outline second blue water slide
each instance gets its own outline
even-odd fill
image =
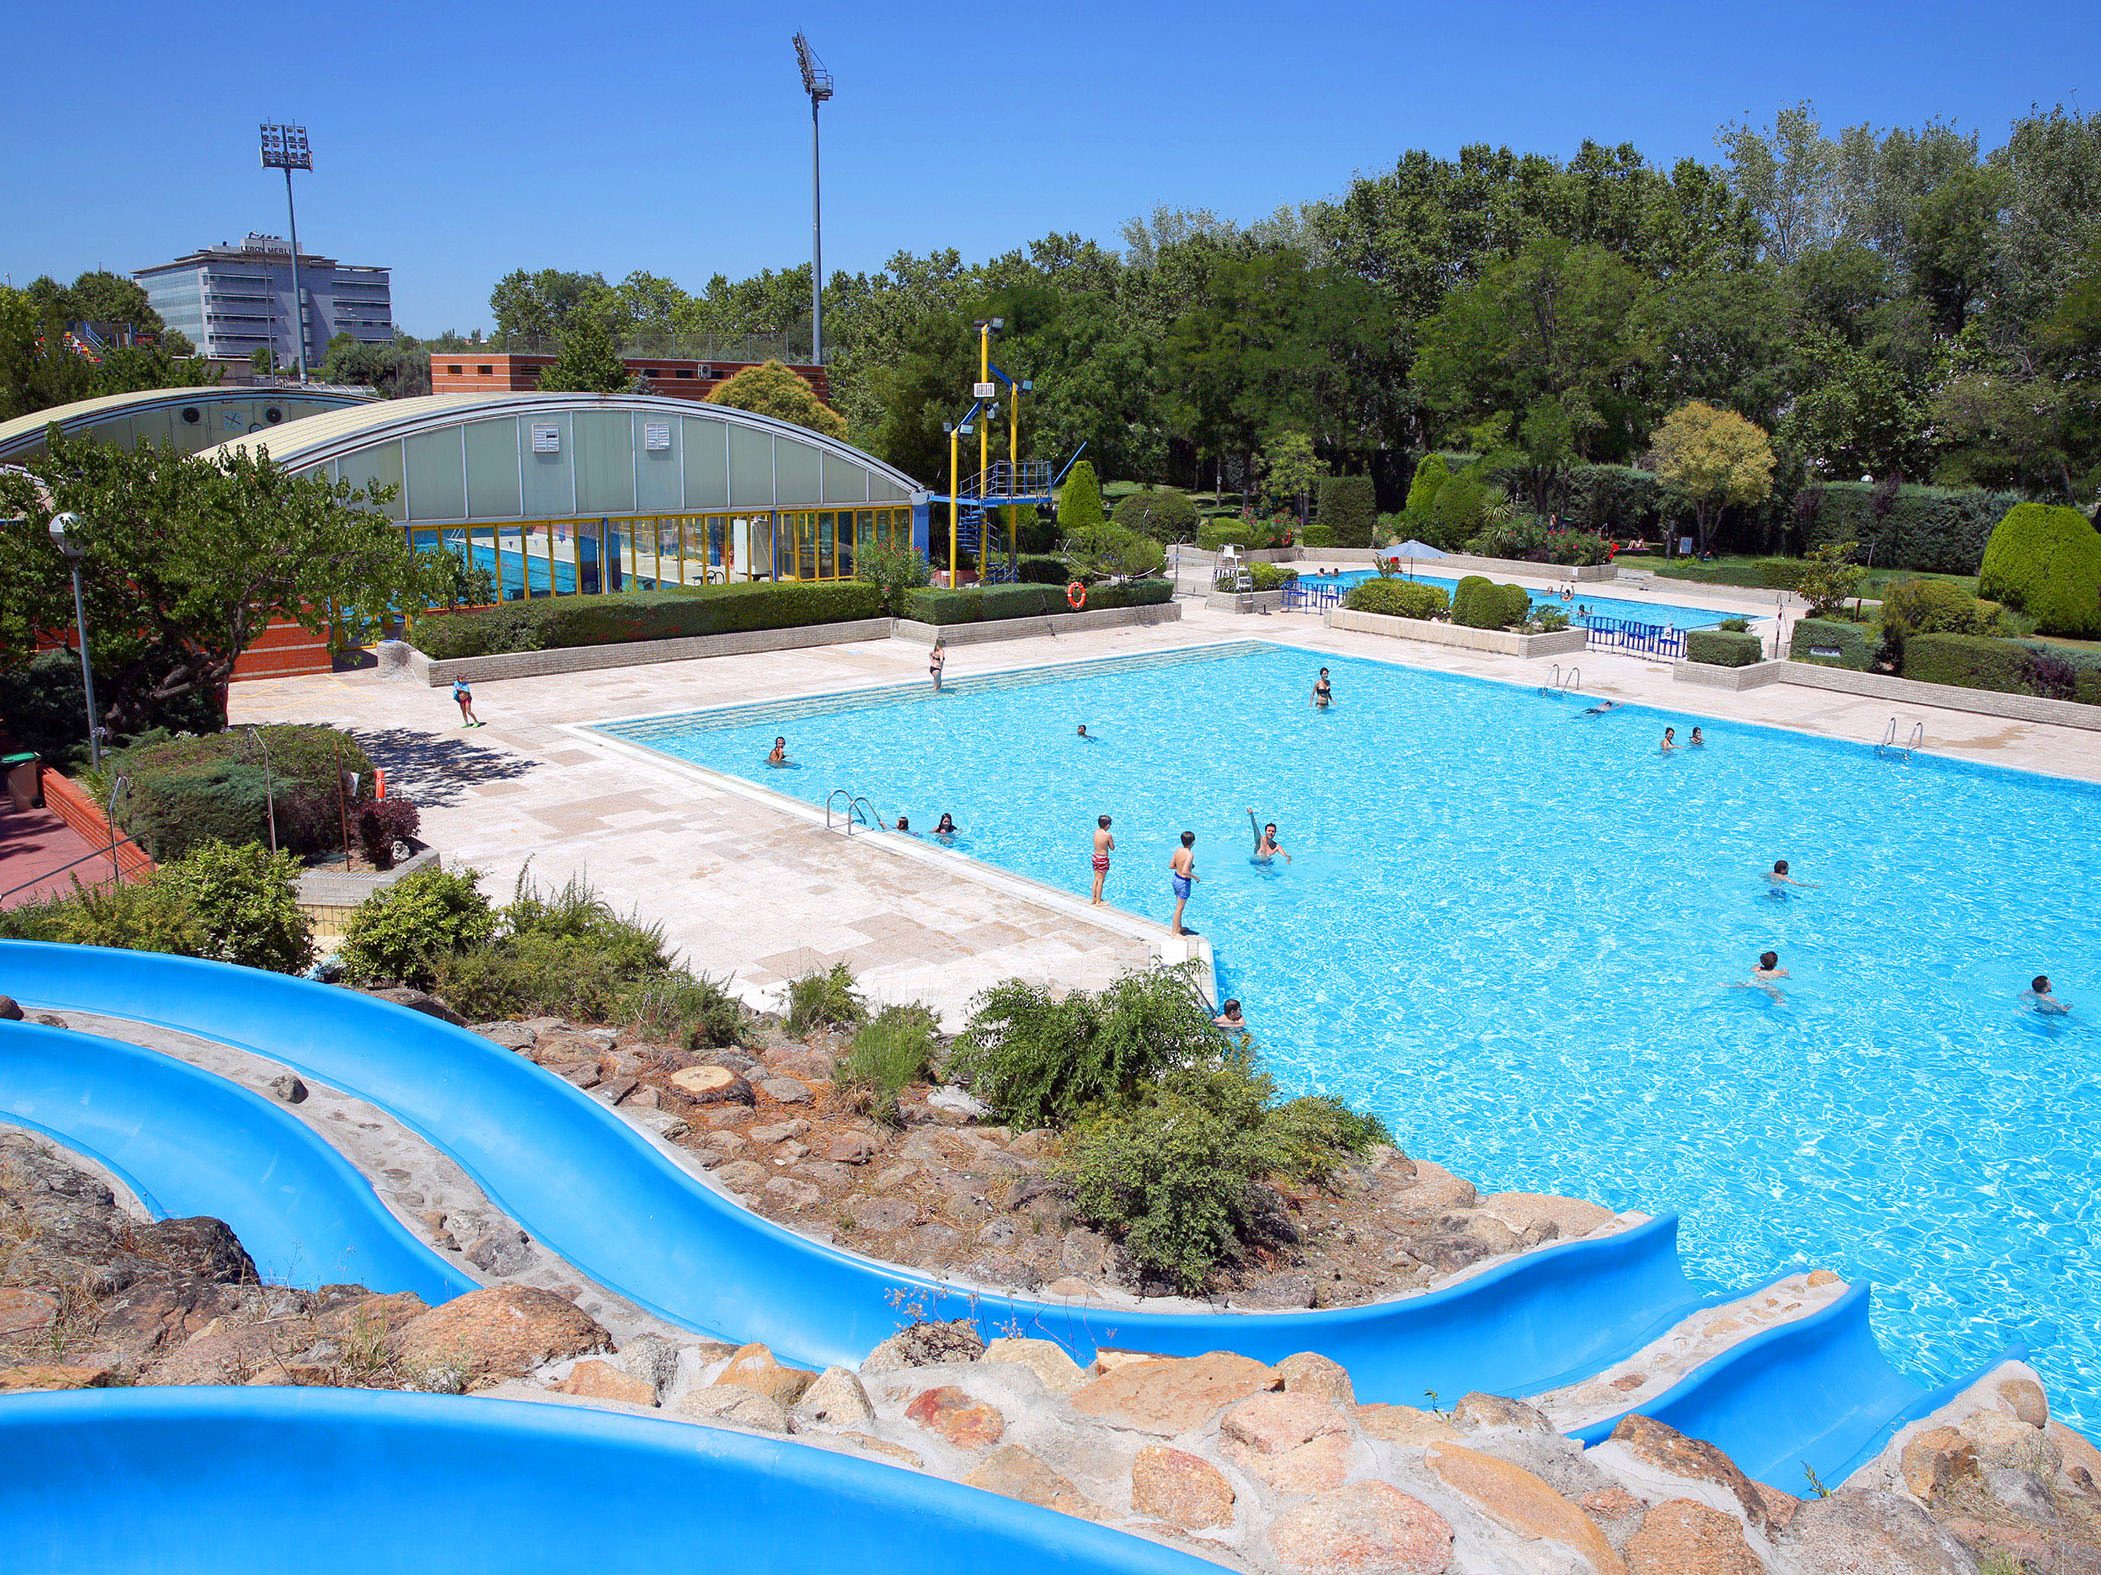
[[[841,1571],[862,1575],[922,1575],[934,1568],[1026,1575],[1219,1575],[1215,1563],[1027,1503],[807,1445],[652,1419],[522,1402],[319,1388],[128,1388],[10,1397],[0,1411],[0,1503],[0,1565],[12,1575],[220,1575],[230,1571],[295,1571],[302,1575],[660,1575],[676,1571]]]
[[[786,1359],[809,1365],[857,1362],[901,1324],[900,1305],[1056,1340],[1085,1361],[1103,1344],[1183,1355],[1230,1349],[1269,1362],[1301,1350],[1319,1351],[1350,1367],[1360,1399],[1407,1403],[1479,1390],[1516,1395],[1556,1387],[1626,1356],[1707,1301],[1687,1280],[1675,1249],[1675,1219],[1664,1218],[1612,1235],[1538,1250],[1442,1291],[1356,1308],[1271,1314],[1164,1313],[1111,1310],[968,1292],[795,1235],[699,1181],[598,1100],[481,1036],[361,994],[294,978],[186,958],[30,942],[0,942],[0,991],[43,1008],[84,1011],[156,1024],[253,1050],[382,1107],[455,1159],[491,1197],[548,1248],[611,1290],[683,1326],[729,1340],[764,1340]]]
[[[1933,1390],[1916,1383],[1887,1362],[1870,1328],[1870,1288],[1858,1284],[1811,1316],[1766,1330],[1699,1368],[1638,1411],[1686,1434],[1716,1443],[1751,1477],[1793,1493],[1838,1483],[1877,1455],[1903,1426],[1938,1409],[2000,1362],[2019,1359],[2023,1352],[2014,1347],[1968,1376]],[[1614,1416],[1573,1434],[1588,1445],[1606,1440],[1620,1419]]]
[[[433,1305],[476,1288],[475,1283],[421,1243],[389,1213],[363,1177],[342,1156],[293,1118],[250,1091],[177,1060],[99,1036],[15,1022],[0,1022],[0,1119],[30,1127],[99,1162],[125,1184],[155,1218],[208,1215],[223,1219],[242,1240],[265,1283],[310,1287],[351,1282],[378,1291],[412,1291]]]

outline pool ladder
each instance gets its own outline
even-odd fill
[[[1565,675],[1557,662],[1552,668],[1548,681],[1539,686],[1538,693],[1543,697],[1564,696],[1580,692],[1580,665],[1572,665]]]
[[[885,828],[879,814],[870,800],[845,788],[836,788],[829,793],[825,802],[826,827],[834,830],[834,807],[839,805],[839,824],[850,839],[857,822],[866,828],[880,831]]]
[[[1878,756],[1908,761],[1915,750],[1923,747],[1924,739],[1923,721],[1916,722],[1904,742],[1900,744],[1896,741],[1901,719],[1892,716],[1882,739],[1875,747]]]

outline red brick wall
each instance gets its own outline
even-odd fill
[[[92,799],[83,788],[61,773],[47,767],[41,771],[41,787],[46,807],[78,835],[95,848],[106,849],[111,843],[111,828],[101,806]],[[124,879],[135,880],[155,870],[153,862],[137,844],[119,836],[117,862]],[[83,876],[83,884],[94,883]]]
[[[333,665],[327,632],[313,633],[290,621],[274,621],[236,660],[230,677],[233,682],[330,672]]]
[[[491,393],[530,391],[536,388],[540,370],[554,361],[553,355],[541,354],[460,351],[431,353],[432,390],[436,393],[466,392]],[[630,374],[650,373],[646,389],[653,394],[702,400],[728,376],[755,363],[656,357],[627,357],[624,362]],[[795,365],[791,368],[812,384],[821,399],[829,401],[828,377],[823,366]],[[697,374],[702,365],[721,375],[703,378]],[[679,377],[681,370],[694,375]]]

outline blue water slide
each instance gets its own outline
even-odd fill
[[[13,1022],[0,1022],[0,1119],[34,1129],[108,1167],[156,1218],[210,1215],[226,1221],[247,1248],[264,1282],[311,1288],[330,1283],[357,1283],[378,1291],[411,1291],[433,1304],[474,1289],[476,1284],[418,1241],[388,1212],[359,1172],[305,1126],[254,1093],[175,1059],[94,1035]]]
[[[2017,1346],[1969,1376],[1941,1388],[1927,1389],[1898,1371],[1886,1360],[1870,1328],[1870,1288],[1858,1284],[1812,1316],[1767,1330],[1704,1365],[1637,1412],[1721,1448],[1752,1478],[1800,1495],[1818,1482],[1833,1487],[1877,1455],[1901,1428],[1945,1404],[1998,1362],[2022,1357]],[[1586,1445],[1605,1441],[1622,1418],[1616,1415],[1573,1434]]]
[[[230,1570],[297,1570],[302,1575],[575,1575],[659,1575],[670,1570],[847,1570],[859,1575],[920,1575],[936,1567],[1027,1575],[1217,1575],[1218,1565],[1075,1518],[909,1471],[797,1443],[648,1418],[543,1404],[356,1390],[198,1387],[122,1389],[10,1397],[0,1408],[0,1459],[21,1467],[0,1473],[0,1543],[10,1575],[221,1575]]]
[[[1084,1362],[1103,1344],[1183,1355],[1230,1349],[1268,1362],[1310,1348],[1350,1366],[1360,1399],[1419,1404],[1427,1390],[1449,1398],[1476,1389],[1515,1395],[1556,1387],[1627,1356],[1707,1301],[1687,1280],[1676,1252],[1674,1218],[1530,1253],[1442,1291],[1366,1307],[1271,1314],[1156,1313],[1083,1307],[966,1291],[805,1238],[759,1216],[692,1176],[611,1110],[535,1064],[467,1031],[366,996],[286,976],[167,955],[0,941],[0,990],[39,1007],[88,1011],[159,1024],[256,1051],[376,1104],[446,1152],[539,1241],[602,1285],[671,1321],[723,1339],[763,1339],[786,1359],[808,1365],[855,1363],[903,1322],[902,1305],[1058,1340]]]

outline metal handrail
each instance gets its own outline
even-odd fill
[[[845,801],[840,823],[849,839],[857,819],[869,829],[880,831],[885,829],[879,813],[871,800],[843,786],[829,791],[825,803],[826,827],[833,830],[833,806],[839,799]]]
[[[75,884],[86,889],[94,889],[106,883],[123,884],[124,875],[115,857],[119,846],[135,847],[143,854],[146,850],[127,834],[118,842],[94,850],[30,880],[0,891],[0,903],[17,894],[44,883],[82,864],[93,862],[111,861],[112,874],[91,883],[81,882],[76,875]]]

